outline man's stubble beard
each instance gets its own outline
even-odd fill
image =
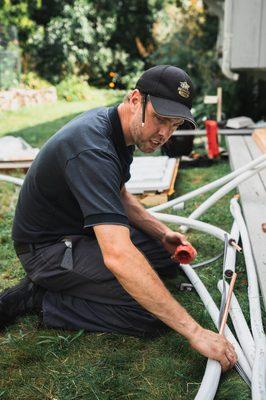
[[[150,148],[146,149],[147,143],[148,142],[142,141],[141,134],[142,136],[142,124],[141,113],[140,115],[136,115],[133,119],[130,125],[130,132],[135,144],[139,150],[145,153],[149,153],[153,151],[154,150]]]

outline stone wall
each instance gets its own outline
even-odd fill
[[[12,110],[16,110],[22,107],[46,103],[56,103],[57,99],[56,87],[50,86],[52,87],[43,88],[38,90],[26,89],[11,89],[7,91],[0,91],[0,111]]]

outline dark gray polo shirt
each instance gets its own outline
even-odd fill
[[[68,123],[46,142],[37,156],[27,174],[20,193],[14,219],[12,236],[15,241],[19,242],[34,243],[57,240],[67,235],[76,235],[92,233],[92,226],[99,224],[119,224],[128,226],[129,223],[120,198],[120,191],[125,182],[130,178],[129,167],[133,157],[134,146],[126,146],[120,121],[116,107],[110,108],[100,108],[87,111]]]

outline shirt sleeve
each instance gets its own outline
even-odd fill
[[[99,149],[91,149],[82,152],[76,157],[69,160],[66,165],[65,172],[66,180],[72,193],[78,202],[84,217],[84,228],[100,224],[116,224],[129,226],[129,222],[124,210],[121,200],[120,191],[122,179],[121,174],[121,168],[119,162],[115,156]]]

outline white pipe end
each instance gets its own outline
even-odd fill
[[[173,206],[173,209],[176,210],[183,210],[185,206],[185,202],[180,202],[182,203],[179,203]]]
[[[184,233],[188,232],[189,228],[188,226],[182,225],[179,227],[179,231],[182,233]]]

